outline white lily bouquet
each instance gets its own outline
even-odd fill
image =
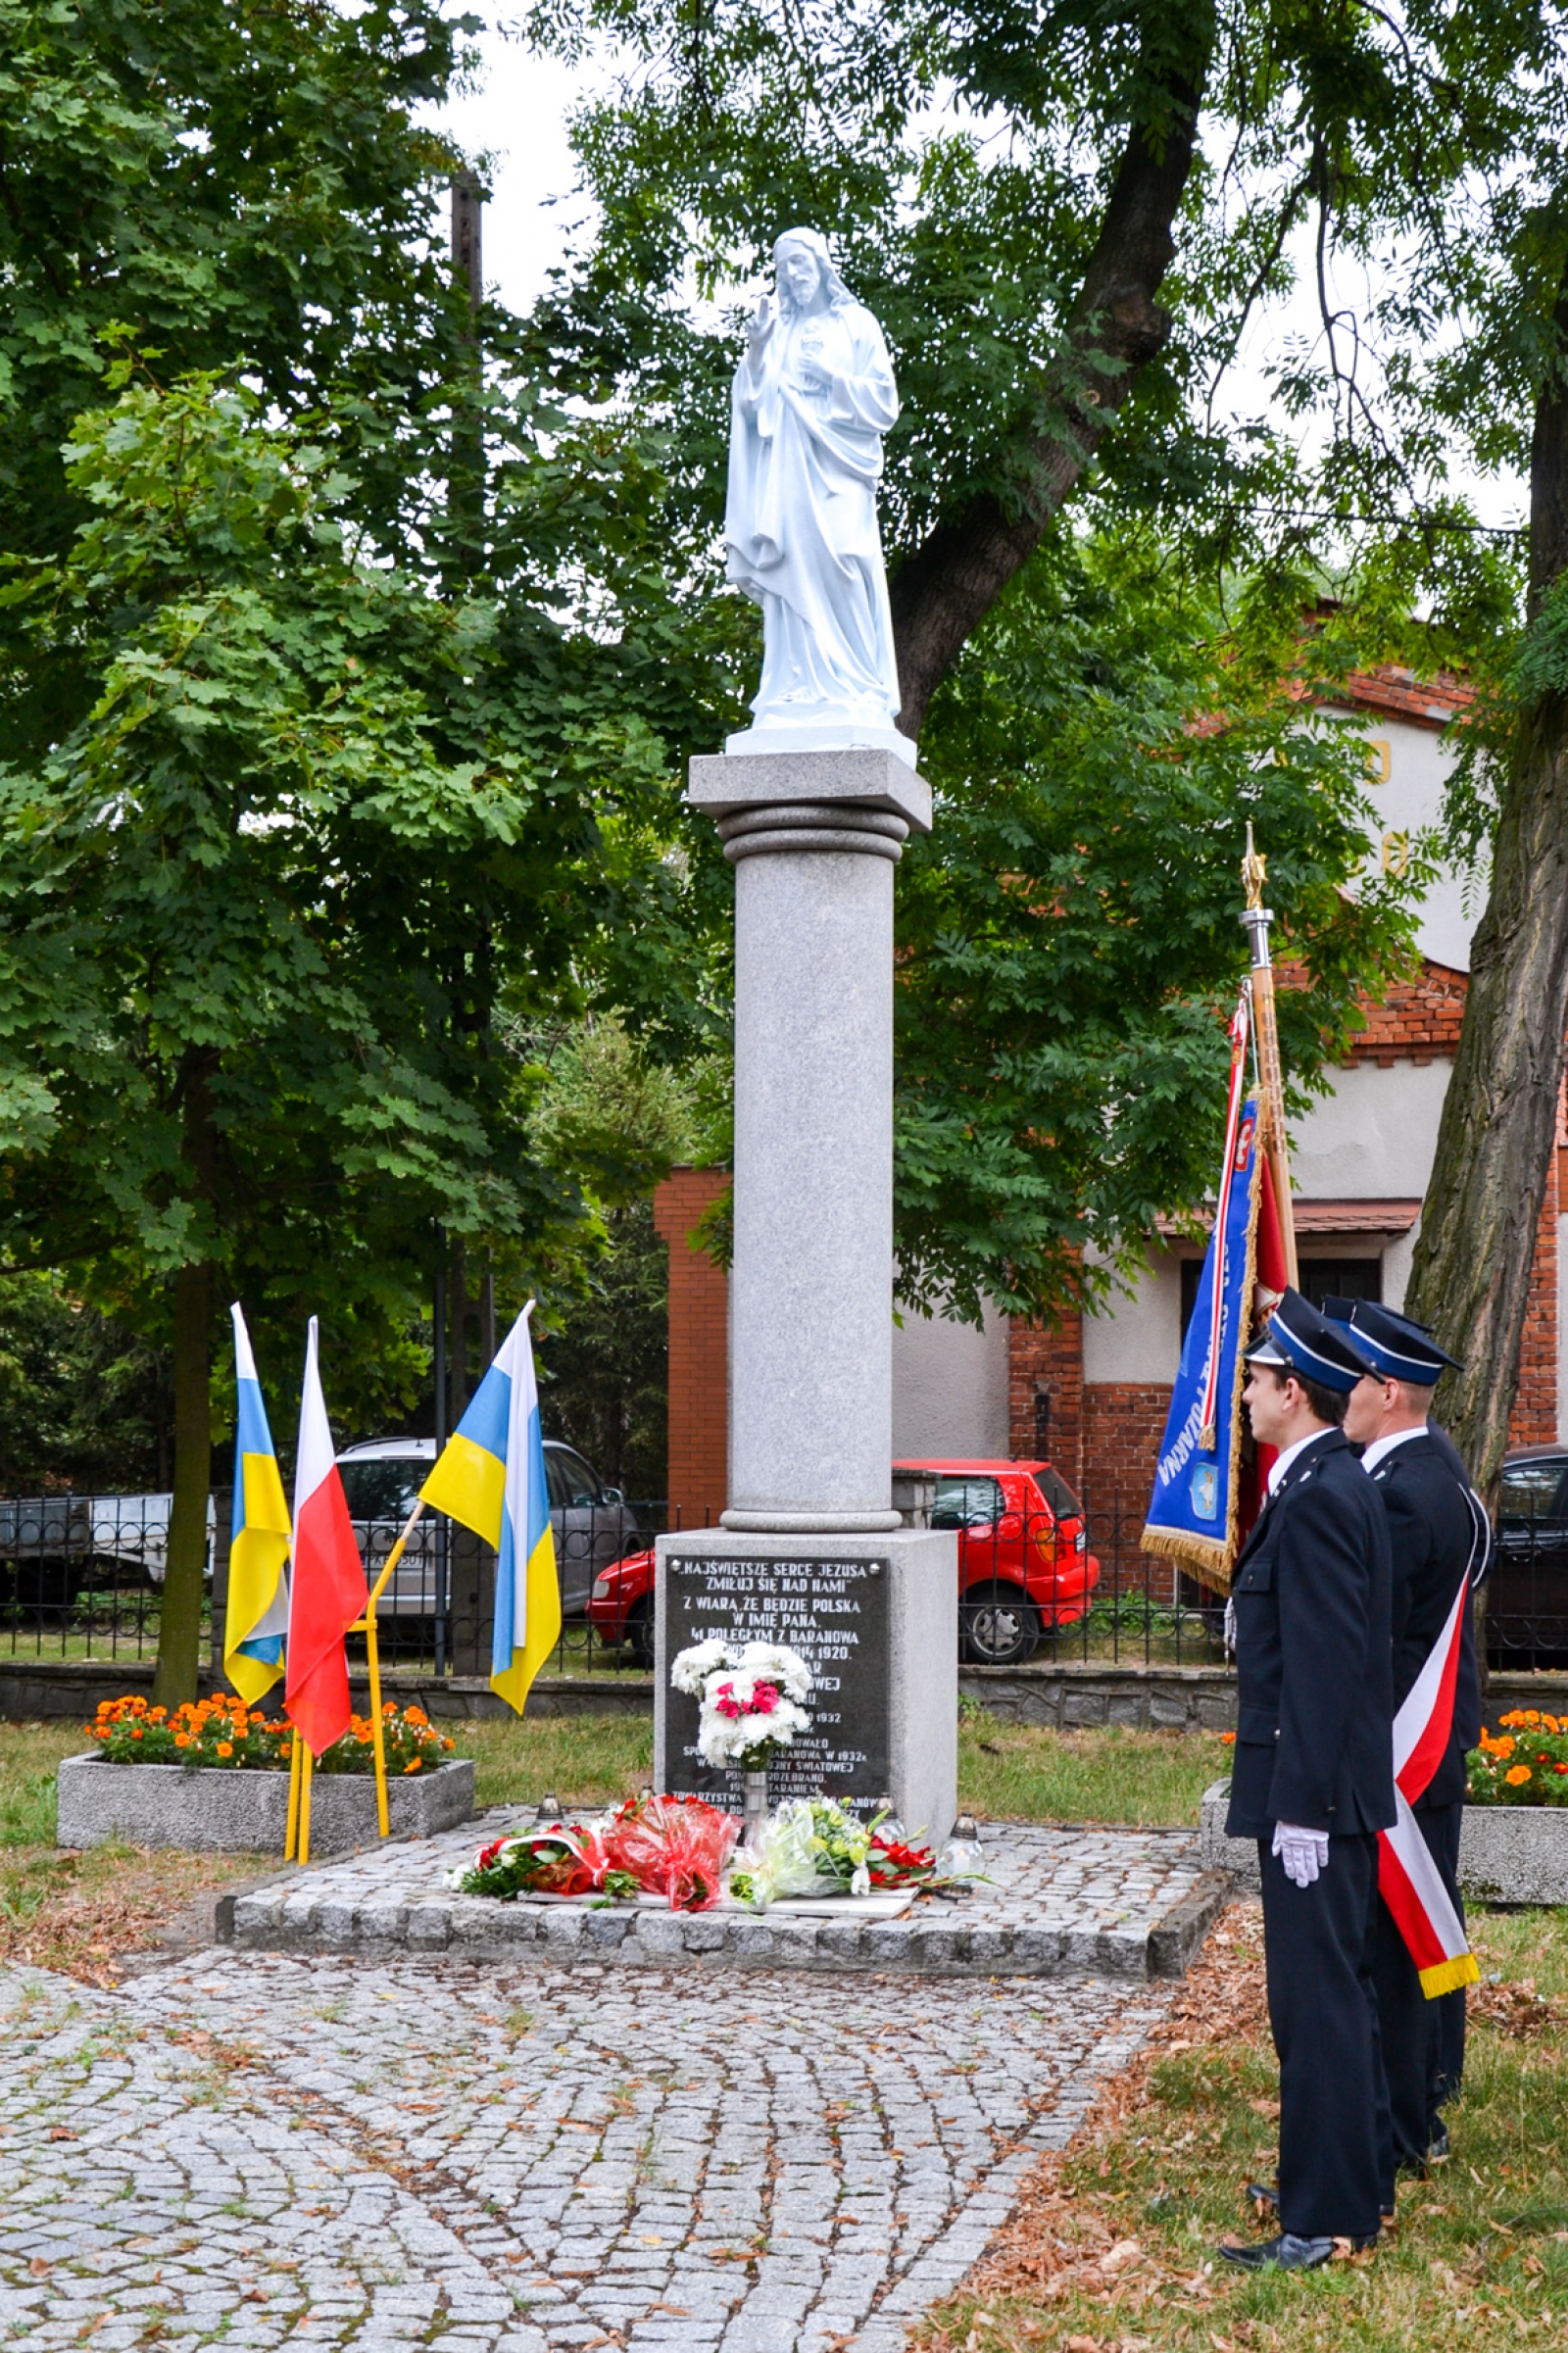
[[[798,1653],[785,1645],[756,1642],[738,1648],[715,1637],[680,1652],[670,1665],[673,1688],[700,1700],[699,1750],[705,1762],[715,1769],[735,1765],[748,1772],[765,1771],[773,1749],[791,1746],[796,1735],[809,1730],[811,1718],[801,1703],[809,1697],[812,1682],[809,1666]]]

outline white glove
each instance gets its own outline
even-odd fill
[[[1234,1656],[1236,1651],[1237,1618],[1234,1595],[1228,1595],[1226,1601],[1223,1626],[1223,1635],[1224,1646],[1227,1653]]]
[[[1308,1828],[1278,1822],[1275,1827],[1271,1853],[1281,1858],[1286,1876],[1300,1888],[1308,1887],[1329,1865],[1329,1835]]]

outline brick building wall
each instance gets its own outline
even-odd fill
[[[1015,1458],[1049,1457],[1075,1489],[1081,1488],[1084,1472],[1083,1355],[1081,1315],[1069,1314],[1055,1330],[1013,1318],[1008,1332],[1008,1453]]]
[[[725,1170],[679,1168],[654,1190],[654,1228],[669,1250],[667,1491],[671,1527],[715,1525],[727,1498],[727,1279],[722,1269],[690,1242],[692,1232],[706,1209],[724,1193],[731,1179]]]

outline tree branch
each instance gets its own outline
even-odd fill
[[[933,694],[975,628],[1035,548],[1090,463],[1105,430],[1144,368],[1162,351],[1172,320],[1155,297],[1175,251],[1174,224],[1192,170],[1207,52],[1195,73],[1167,86],[1168,110],[1159,126],[1137,123],[1130,131],[1096,246],[1067,322],[1066,349],[1054,371],[1059,428],[1050,435],[1031,430],[1022,444],[1029,488],[1016,513],[989,490],[938,525],[896,572],[890,586],[903,704],[901,729],[917,737]]]

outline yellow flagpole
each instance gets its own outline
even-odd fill
[[[389,1811],[379,1664],[376,1606],[402,1557],[408,1542],[426,1507],[417,1499],[368,1594],[366,1614],[346,1631],[366,1633],[378,1827],[378,1835],[385,1839],[389,1835]]]
[[[366,1626],[378,1828],[378,1834],[383,1839],[389,1836],[389,1815],[376,1622],[373,1600],[367,1613]]]
[[[1289,1283],[1298,1289],[1298,1271],[1273,975],[1268,938],[1273,912],[1261,904],[1267,859],[1254,849],[1252,824],[1248,822],[1247,851],[1241,871],[1248,904],[1240,919],[1248,931],[1251,954],[1250,986],[1263,1106],[1265,1147],[1274,1184]]]
[[[310,1861],[310,1836],[312,1782],[314,1758],[308,1743],[301,1741],[302,1759],[299,1826],[297,1860],[302,1867]]]
[[[297,1726],[293,1732],[290,1760],[285,1841],[283,1859],[287,1861],[295,1858],[298,1836],[301,1781],[301,1763],[302,1741]]]

